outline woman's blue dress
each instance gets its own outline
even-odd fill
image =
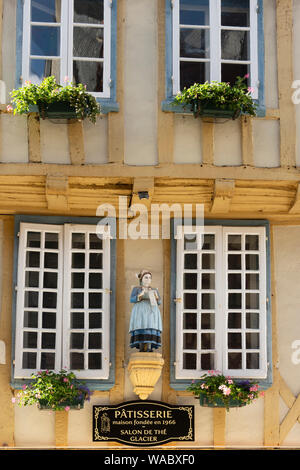
[[[142,290],[142,287],[134,287],[131,294],[130,302],[135,304],[132,310],[129,328],[130,336],[131,334],[130,347],[133,348],[141,348],[141,344],[147,344],[150,350],[159,348],[161,345],[161,340],[162,324],[160,312],[158,307],[161,303],[161,299],[158,290],[155,288],[151,289],[157,293],[157,305],[151,305],[149,298],[145,297],[138,301],[138,296]]]

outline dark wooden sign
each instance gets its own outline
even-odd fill
[[[137,446],[151,446],[160,445],[172,441],[182,441],[180,442],[194,441],[194,406],[186,405],[170,405],[165,403],[154,401],[132,401],[114,405],[105,405],[93,406],[93,441],[113,441],[128,445]]]

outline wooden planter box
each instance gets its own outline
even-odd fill
[[[226,408],[226,406],[220,398],[215,398],[214,401],[209,401],[208,397],[204,396],[199,396],[199,400],[200,406],[216,408]],[[228,408],[239,407],[247,406],[246,405],[246,403],[241,403],[237,400],[231,399],[228,403]]]
[[[82,400],[75,400],[71,402],[69,401],[61,402],[60,406],[62,407],[62,410],[69,405],[70,409],[77,410],[82,409],[84,406],[84,399],[80,399]],[[47,400],[40,400],[38,406],[39,409],[42,410],[50,410],[53,408],[48,404]]]
[[[67,102],[56,102],[58,103],[42,104],[38,104],[39,114],[42,119],[78,119],[74,108]]]
[[[203,117],[218,118],[232,119],[232,120],[236,119],[240,116],[241,112],[239,111],[227,109],[222,109],[210,106],[204,106],[199,108],[198,105],[195,105],[193,110],[195,118],[199,116]]]

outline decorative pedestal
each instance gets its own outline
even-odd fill
[[[128,367],[129,376],[134,388],[134,392],[138,395],[141,400],[145,400],[152,392],[157,382],[160,377],[162,369],[164,362],[160,353],[148,353],[139,352],[131,354],[129,362]]]

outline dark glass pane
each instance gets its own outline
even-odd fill
[[[22,363],[22,368],[25,369],[35,369],[37,368],[36,363],[36,358],[37,356],[35,352],[23,352]]]
[[[185,254],[184,257],[184,268],[187,269],[197,269],[197,254]]]
[[[197,250],[197,236],[195,235],[190,234],[186,234],[184,237],[184,250]]]
[[[228,328],[230,329],[241,328],[241,313],[229,312],[228,315]]]
[[[93,233],[89,235],[89,248],[92,249],[102,250],[103,246],[103,242],[102,238],[98,238],[100,237],[96,234]]]
[[[101,349],[102,347],[102,334],[100,333],[90,333],[89,335],[89,339],[88,348],[91,349]]]
[[[97,329],[102,328],[102,314],[100,313],[91,312],[89,315],[89,328],[92,329]]]
[[[46,332],[48,333],[42,333],[42,349],[55,349],[55,344],[56,334],[54,333],[50,333]]]
[[[242,305],[242,297],[240,293],[229,293],[228,296],[228,308],[231,309],[241,309]]]
[[[100,289],[103,287],[102,278],[102,273],[90,273],[89,276],[89,288],[92,289]]]
[[[213,273],[202,273],[202,281],[201,285],[202,289],[214,289],[215,287],[215,274]]]
[[[213,234],[204,234],[203,240],[203,244],[202,249],[205,250],[214,250],[215,248],[215,235]]]
[[[72,312],[71,317],[71,328],[74,329],[83,329],[84,327],[84,313],[80,312]]]
[[[259,315],[258,313],[248,312],[246,314],[246,328],[251,329],[258,329],[259,327]]]
[[[184,289],[189,289],[194,290],[192,289],[197,289],[197,274],[195,273],[185,273],[184,276]]]
[[[57,293],[55,292],[43,292],[43,308],[55,309],[57,305]]]
[[[36,349],[37,347],[37,333],[35,332],[29,332],[25,331],[23,334],[23,348],[26,349]]]
[[[260,340],[260,336],[259,333],[246,333],[246,348],[249,349],[259,349]]]
[[[260,297],[258,293],[246,293],[246,308],[249,309],[254,309],[258,310],[259,308],[260,301]]]
[[[182,91],[185,87],[188,88],[195,83],[205,83],[205,81],[209,81],[210,68],[210,64],[206,62],[192,62],[180,61],[180,88]]]
[[[61,0],[35,0],[31,2],[31,21],[36,22],[59,22],[61,13]]]
[[[215,325],[215,314],[211,313],[202,313],[201,316],[201,328],[204,329],[214,329]]]
[[[249,290],[258,290],[259,288],[259,274],[251,273],[247,274],[246,275],[246,289]]]
[[[247,61],[250,57],[249,35],[249,31],[225,30],[221,31],[221,39],[222,59],[227,60]]]
[[[71,333],[71,349],[83,349],[84,347],[84,334],[82,333]]]
[[[31,26],[31,49],[30,54],[38,56],[60,56],[60,27],[48,26]]]
[[[228,368],[231,369],[241,369],[242,367],[242,354],[240,353],[232,353],[232,352],[228,354]]]
[[[242,338],[241,333],[228,333],[228,348],[231,349],[241,349],[242,347]]]
[[[85,267],[85,253],[80,253],[72,253],[72,268],[79,269],[81,269]]]
[[[228,0],[222,0],[221,7],[221,22],[222,26],[249,27],[250,23],[249,0],[236,0],[233,2],[231,1],[229,6]]]
[[[202,303],[201,308],[204,309],[214,309],[215,307],[215,294],[213,294],[203,293],[201,297],[202,297]]]
[[[258,251],[259,249],[259,236],[257,235],[246,235],[245,240],[245,249],[248,250]]]
[[[39,287],[39,272],[35,271],[27,271],[25,275],[25,286],[28,287]]]
[[[197,309],[197,297],[198,297],[196,293],[185,293],[184,296],[184,309]]]
[[[58,255],[59,254],[55,253],[46,252],[44,256],[44,267],[46,268],[57,269],[58,267]]]
[[[201,336],[201,348],[202,350],[207,349],[214,349],[215,345],[215,334],[213,333],[202,333]]]
[[[102,293],[89,293],[89,308],[93,309],[98,308],[96,309],[101,309],[102,307]]]
[[[76,309],[76,308],[80,309],[84,308],[84,293],[78,292],[74,292],[72,293],[71,294],[71,308]]]
[[[230,85],[234,85],[238,76],[243,77],[247,74],[251,73],[250,72],[250,66],[247,64],[239,64],[237,63],[233,64],[227,63],[223,63],[222,65],[221,63],[221,81],[230,83]],[[249,78],[244,82],[249,86],[250,82]]]
[[[72,249],[85,249],[85,234],[83,233],[72,233]]]
[[[197,349],[197,334],[195,333],[184,333],[183,338],[183,348],[186,349]]]
[[[25,311],[24,314],[24,322],[23,326],[26,327],[33,328],[37,328],[38,326],[38,312],[30,311]]]
[[[84,369],[84,354],[82,353],[76,353],[72,352],[74,353],[70,353],[70,363],[71,369],[75,370],[79,370]]]
[[[103,62],[96,62],[80,60],[73,60],[73,79],[75,83],[81,83],[85,84],[88,92],[100,93],[103,92]]]
[[[180,31],[180,56],[187,58],[209,58],[210,53],[209,48],[209,31],[201,29],[186,29],[182,28]]]
[[[53,289],[57,288],[57,273],[49,272],[44,272],[43,285],[44,288],[53,288]]]
[[[83,273],[72,273],[71,276],[71,284],[72,288],[84,288],[85,286],[85,274]]]
[[[213,254],[203,253],[202,256],[202,269],[214,269],[215,265],[215,255]]]
[[[246,270],[258,270],[259,268],[259,255],[251,254],[247,254],[246,257]]]
[[[102,354],[100,353],[89,353],[88,356],[88,368],[92,370],[99,369],[103,368],[102,367]]]
[[[45,248],[48,249],[58,249],[58,234],[56,233],[48,232],[50,233],[45,233]]]
[[[84,0],[86,1],[78,0],[74,0],[74,22],[76,23],[99,24],[103,24],[104,18],[104,8],[103,4],[104,0]]]
[[[183,356],[183,369],[195,370],[197,366],[197,356],[196,354],[188,353],[184,353]]]
[[[42,327],[45,329],[55,329],[56,327],[56,313],[48,312],[43,312],[42,319]]]
[[[89,268],[92,269],[102,269],[103,265],[103,257],[102,253],[90,253],[89,258]]]
[[[38,292],[30,291],[26,291],[25,294],[24,304],[25,308],[37,308],[38,306]]]
[[[185,312],[183,315],[183,329],[197,329],[197,313],[189,312]]]
[[[228,289],[241,289],[241,274],[228,274]]]
[[[228,247],[227,245],[228,251],[241,251],[242,247],[242,240],[241,235],[228,235]]]
[[[104,45],[103,28],[74,27],[73,32],[73,57],[99,58],[103,58],[104,49]]]
[[[41,366],[40,368],[44,370],[47,369],[55,369],[55,353],[54,353],[45,352],[41,353]]]
[[[214,354],[212,353],[208,353],[210,354],[201,354],[200,365],[201,369],[204,370],[213,370],[215,369],[214,358]]]
[[[241,255],[229,254],[228,257],[228,269],[231,270],[237,270],[241,269]]]
[[[39,232],[28,232],[27,235],[27,247],[36,248],[40,248],[41,240],[41,233]]]
[[[180,24],[191,25],[209,25],[209,0],[180,0]]]
[[[260,362],[259,353],[247,353],[246,356],[246,368],[249,369],[258,369],[260,368],[259,363]]]
[[[40,252],[28,251],[27,250],[26,257],[26,267],[39,267],[40,265]]]

